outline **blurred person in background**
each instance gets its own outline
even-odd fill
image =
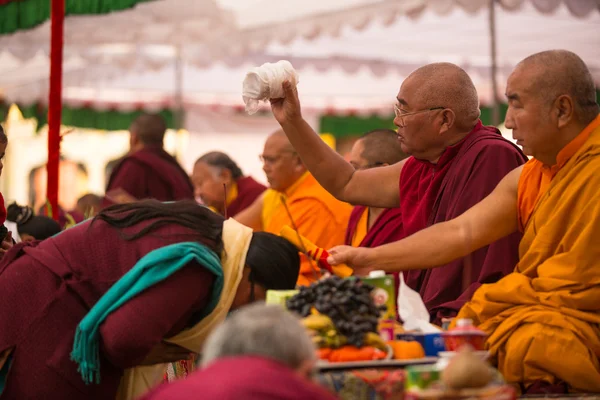
[[[173,156],[164,150],[164,138],[167,128],[164,120],[161,116],[152,114],[143,114],[134,120],[130,127],[130,152],[113,169],[106,189],[106,193],[103,204],[105,206],[116,203],[125,203],[145,199],[155,199],[161,201],[172,201],[194,199],[193,188],[188,175]]]
[[[233,217],[248,207],[266,190],[265,186],[259,183],[249,176],[245,176],[239,166],[225,153],[214,151],[203,155],[195,162],[192,178],[196,197],[201,199],[202,203],[221,215],[225,215],[225,210],[228,217]]]
[[[310,381],[316,362],[316,350],[304,327],[300,324],[300,320],[280,306],[257,304],[244,307],[236,312],[221,325],[211,333],[205,344],[202,354],[202,368],[184,380],[160,386],[142,400],[193,399],[211,399],[232,400],[236,399],[257,400],[295,400],[318,399],[329,400],[337,397]]]
[[[34,210],[28,206],[20,206],[16,203],[11,203],[7,209],[7,220],[15,223],[17,228],[19,242],[23,241],[23,242],[40,240],[44,240],[61,232],[61,226],[51,218],[44,216],[34,215]]]
[[[236,216],[236,220],[256,230],[268,232],[279,235],[284,226],[297,228],[298,232],[319,247],[326,248],[342,244],[352,207],[348,204],[337,200],[322,187],[310,173],[282,131],[277,131],[268,137],[260,157],[270,188],[249,207]],[[300,274],[297,285],[307,285],[320,278],[321,274],[315,263],[310,261],[302,253]]]

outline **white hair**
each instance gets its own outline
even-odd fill
[[[259,304],[252,304],[241,309],[231,316],[211,333],[204,344],[201,365],[205,366],[220,358],[250,355],[254,355],[271,359],[282,363],[295,370],[299,369],[306,361],[314,361],[316,357],[316,350],[308,334],[298,318],[280,306]]]

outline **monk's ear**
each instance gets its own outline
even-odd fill
[[[557,120],[557,127],[560,129],[564,127],[570,123],[574,116],[574,104],[573,100],[570,96],[566,95],[560,95],[554,103],[554,110],[556,114]]]
[[[455,122],[455,114],[453,110],[447,108],[441,111],[441,124],[439,134],[443,134],[450,130],[453,126]]]

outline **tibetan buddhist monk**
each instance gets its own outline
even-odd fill
[[[403,151],[412,156],[391,166],[357,171],[341,157],[321,142],[308,124],[303,120],[296,88],[284,82],[285,98],[271,100],[274,115],[309,169],[324,188],[340,200],[370,207],[386,208],[401,207],[403,238],[434,224],[451,219],[461,214],[489,194],[506,174],[526,161],[526,157],[515,145],[504,139],[496,128],[483,126],[479,119],[480,113],[477,92],[469,76],[458,66],[447,63],[425,65],[412,73],[402,84],[396,100],[394,124],[398,126],[398,137]],[[405,273],[406,283],[421,294],[434,322],[440,322],[441,318],[454,316],[480,284],[494,282],[513,270],[518,257],[519,233],[510,236],[435,270],[413,271]]]
[[[600,392],[600,247],[598,243],[600,231],[600,117],[593,78],[585,64],[576,54],[561,49],[534,54],[519,63],[508,79],[506,92],[509,104],[505,123],[525,152],[533,157],[528,163],[507,175],[488,197],[456,219],[441,223],[401,241],[374,249],[341,248],[334,250],[335,260],[348,262],[364,273],[372,264],[387,270],[407,270],[442,265],[517,231],[524,232],[519,251],[520,258],[515,271],[495,283],[481,286],[459,312],[458,318],[469,318],[488,334],[487,347],[506,381],[519,384],[528,392],[567,390]]]
[[[397,207],[391,208],[383,208],[359,206],[355,206],[350,217],[345,239],[345,244],[357,247],[374,247],[399,240],[403,238],[402,217],[401,208]],[[357,171],[396,164],[408,157],[402,150],[395,131],[388,129],[378,129],[367,133],[360,139],[355,142],[349,156],[349,162]],[[394,273],[396,289],[399,285],[398,273]]]
[[[162,201],[171,201],[193,199],[193,188],[188,175],[179,164],[176,159],[165,151],[163,147],[163,142],[167,126],[161,116],[148,114],[139,116],[130,126],[130,152],[112,171],[107,187],[104,205],[128,202],[143,199],[154,199]]]
[[[166,365],[160,363],[182,359],[191,352],[198,353],[211,330],[224,320],[228,312],[252,301],[264,299],[267,289],[291,289],[295,287],[299,269],[298,249],[282,238],[266,233],[257,233],[233,220],[228,220],[192,201],[161,203],[154,199],[106,208],[94,218],[42,242],[21,243],[9,250],[0,263],[0,287],[2,302],[0,314],[0,398],[19,399],[134,399],[143,394],[162,378]]]
[[[265,186],[259,183],[249,176],[245,176],[239,166],[225,153],[215,151],[204,154],[196,161],[192,176],[196,197],[201,199],[203,203],[216,212],[233,217],[248,207],[266,190]]]
[[[354,246],[373,247],[401,239],[403,234],[401,212],[399,207],[393,208],[384,208],[357,206],[353,209],[346,234],[345,244]],[[402,150],[395,131],[388,129],[379,129],[367,133],[352,146],[349,163],[358,171],[395,164],[408,157]]]
[[[307,170],[304,164],[282,131],[277,131],[267,139],[261,159],[270,188],[251,206],[237,216],[237,220],[250,227],[275,234],[280,234],[282,228],[286,225],[297,229],[300,234],[318,246],[324,248],[343,244],[346,229],[352,208],[349,204],[338,201],[321,186]],[[318,279],[321,275],[315,263],[301,255],[301,267],[298,285],[306,285]],[[319,137],[319,142],[327,146]]]

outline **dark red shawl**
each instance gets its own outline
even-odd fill
[[[69,355],[72,349],[76,327],[102,295],[142,257],[154,249],[175,243],[190,230],[176,225],[166,225],[157,229],[156,234],[126,242],[115,230],[102,221],[97,221],[90,228],[90,222],[83,223],[41,242],[18,244],[6,253],[0,262],[0,291],[3,301],[0,311],[0,352],[15,347],[13,357],[2,399],[114,399],[124,369],[137,365],[160,340],[177,333],[186,327],[193,315],[207,304],[214,276],[196,263],[191,263],[162,282],[146,290],[109,315],[100,328],[101,344],[100,353],[101,383],[86,385]],[[134,230],[141,229],[148,220]]]
[[[362,241],[359,247],[375,247],[402,239],[404,236],[401,208],[390,208],[383,211],[379,216]],[[351,245],[358,223],[363,213],[368,208],[364,206],[355,206],[350,216],[345,239],[345,245]]]
[[[526,162],[527,158],[516,146],[504,139],[496,128],[482,126],[480,121],[472,132],[462,141],[456,145],[448,148],[437,164],[417,160],[411,157],[404,166],[400,178],[401,206],[403,210],[405,237],[430,225],[455,218],[486,197],[506,174]],[[518,260],[518,246],[521,234],[515,233],[475,252],[465,258],[435,269],[406,272],[404,276],[408,285],[420,293],[430,313],[433,322],[439,323],[443,317],[453,317],[481,284],[494,282],[513,270]]]
[[[105,193],[115,189],[122,189],[138,200],[151,198],[162,201],[176,201],[194,198],[193,188],[188,175],[179,164],[176,159],[159,146],[148,146],[124,158],[113,170]]]
[[[178,399],[182,400],[203,399],[236,400],[240,399],[249,400],[307,400],[311,399],[328,400],[335,400],[335,396],[324,389],[302,378],[294,371],[280,363],[260,357],[244,356],[217,360],[203,369],[195,372],[186,379],[180,380],[170,384],[165,384],[145,395],[139,400],[165,400]]]
[[[255,181],[252,177],[248,176],[249,177],[242,177],[236,181],[238,192],[237,197],[227,206],[227,213],[228,217],[234,217],[234,216],[248,207],[266,190],[265,186]]]

